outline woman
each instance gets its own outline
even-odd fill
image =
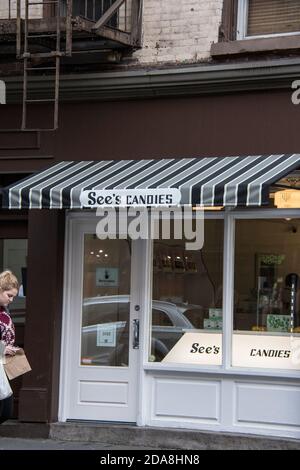
[[[0,340],[5,343],[4,355],[15,355],[17,348],[14,347],[15,337],[15,329],[11,318],[6,309],[18,294],[19,287],[18,280],[11,271],[7,270],[0,273]],[[12,395],[0,401],[0,424],[12,417],[13,405],[13,395]]]

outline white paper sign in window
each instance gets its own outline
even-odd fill
[[[97,266],[96,271],[96,286],[99,287],[118,287],[119,283],[119,268],[106,267],[104,268],[100,267],[99,269]]]
[[[98,324],[97,327],[97,346],[114,347],[116,346],[116,334],[117,324]]]

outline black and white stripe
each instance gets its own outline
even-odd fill
[[[119,189],[178,188],[181,192],[181,204],[199,204],[207,206],[260,206],[268,203],[268,193],[270,185],[300,166],[300,154],[283,154],[279,155],[255,156],[238,157],[165,159],[155,160],[132,160],[61,162],[45,170],[3,190],[3,207],[12,209],[31,208],[81,208],[80,195],[82,190],[99,189]]]

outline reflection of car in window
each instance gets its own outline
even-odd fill
[[[97,365],[128,366],[128,354],[129,332],[128,323],[130,303],[128,295],[118,295],[116,296],[109,296],[86,298],[83,302],[81,355],[83,364]],[[164,301],[152,300],[152,320],[151,353],[150,360],[160,362],[180,338],[186,329],[193,329],[198,327],[184,313],[198,312],[198,317],[203,319],[202,307],[194,305],[178,304]]]

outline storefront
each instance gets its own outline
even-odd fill
[[[297,207],[297,192],[288,188],[297,187],[299,154],[198,159],[78,162],[62,162],[6,190],[4,202],[7,208],[66,209],[65,257],[60,371],[59,420],[88,420],[136,423],[140,426],[176,427],[282,436],[300,438],[300,385],[300,342],[299,255],[300,211]],[[157,213],[171,232],[164,232],[162,221],[155,236],[149,236],[152,216]],[[190,247],[196,225],[204,234],[204,245]],[[105,219],[106,213],[95,213],[98,207],[109,208],[116,219]],[[143,217],[126,211],[143,207]],[[177,221],[183,230],[178,236]]]

